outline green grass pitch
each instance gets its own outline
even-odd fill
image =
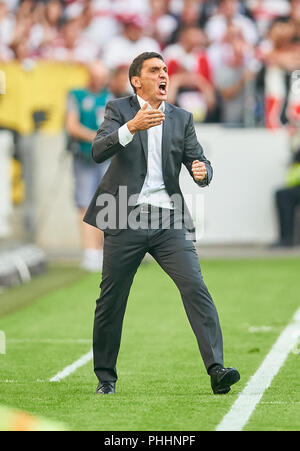
[[[99,293],[100,275],[86,274],[75,267],[59,264],[51,266],[48,272],[25,285],[5,291],[0,296],[0,329],[6,333],[6,354],[0,354],[0,405],[16,408],[60,422],[72,430],[131,431],[199,431],[214,430],[233,403],[251,376],[255,373],[281,332],[290,321],[300,303],[299,287],[300,259],[246,260],[206,260],[201,263],[204,279],[213,297],[219,313],[224,341],[225,365],[238,367],[242,377],[227,396],[212,395],[209,378],[206,373],[177,289],[167,275],[153,262],[142,264],[135,278],[128,302],[118,363],[119,378],[116,395],[106,397],[94,395],[97,383],[91,361],[60,382],[50,382],[49,379],[90,350],[95,301]],[[244,430],[300,430],[300,382],[299,373],[300,353],[292,352],[264,394]]]

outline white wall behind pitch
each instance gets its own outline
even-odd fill
[[[187,196],[189,206],[195,210],[189,201],[192,193],[193,197],[192,204],[196,199],[200,200],[200,216],[196,217],[197,239],[205,244],[256,243],[269,243],[277,238],[277,226],[276,213],[274,205],[274,192],[284,184],[286,172],[290,158],[289,141],[287,133],[283,131],[272,132],[264,129],[232,129],[213,125],[196,127],[198,139],[204,149],[206,157],[211,161],[214,171],[214,177],[209,187],[199,189],[192,180],[185,168],[181,172],[180,180],[183,193]],[[204,201],[199,198],[199,193],[203,193]],[[201,207],[204,202],[204,208]]]

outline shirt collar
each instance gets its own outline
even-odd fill
[[[137,94],[137,98],[141,108],[143,107],[143,105],[147,102],[139,96]],[[163,112],[165,111],[165,103],[163,100],[158,109]],[[152,108],[150,104],[148,104],[148,109],[152,109]]]

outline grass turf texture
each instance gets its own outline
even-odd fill
[[[177,288],[165,273],[154,263],[143,264],[136,275],[129,299],[124,325],[121,349],[119,355],[117,393],[113,396],[103,397],[94,394],[97,383],[91,361],[61,382],[49,382],[50,378],[91,349],[92,328],[95,300],[98,296],[100,275],[88,275],[75,268],[64,266],[51,267],[48,273],[35,279],[27,285],[4,292],[0,297],[0,308],[5,305],[0,322],[0,330],[5,331],[7,339],[6,355],[0,355],[0,404],[20,409],[64,423],[70,430],[187,431],[214,430],[247,382],[260,365],[268,352],[299,306],[299,285],[300,261],[295,259],[277,259],[279,260],[202,261],[204,279],[218,308],[224,339],[225,365],[236,366],[241,373],[241,381],[225,396],[213,395],[193,334],[185,314]],[[251,430],[300,430],[299,354],[291,353],[244,429]],[[14,311],[8,312],[8,301]],[[13,306],[16,302],[20,304],[17,311]],[[253,326],[257,328],[255,333],[250,331]],[[22,306],[21,297],[27,301]]]

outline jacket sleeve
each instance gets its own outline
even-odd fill
[[[198,160],[205,163],[207,172],[207,175],[203,181],[195,182],[198,185],[202,187],[208,186],[212,179],[213,174],[213,170],[210,161],[207,160],[204,154],[202,146],[198,142],[195,130],[192,115],[191,113],[189,119],[185,133],[183,162],[193,179],[193,174],[191,168],[194,160]]]
[[[119,139],[118,130],[123,124],[119,113],[113,101],[107,103],[106,107],[104,120],[97,132],[97,134],[93,141],[92,146],[92,157],[96,163],[101,163],[105,161],[113,156],[118,152],[125,148],[120,144]]]

